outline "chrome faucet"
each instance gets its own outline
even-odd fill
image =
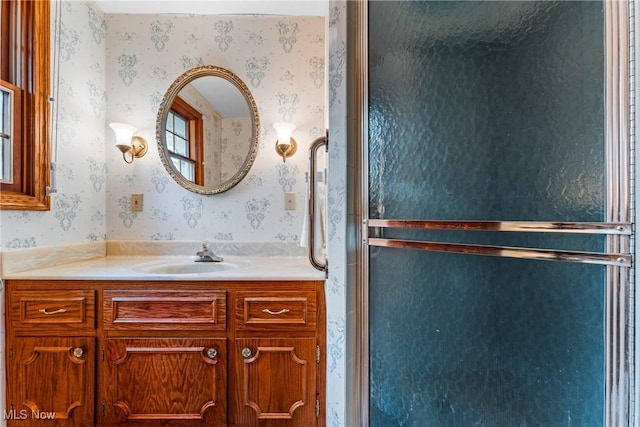
[[[203,242],[201,250],[196,253],[196,255],[199,258],[194,261],[196,262],[222,262],[223,258],[214,254],[209,248],[208,242]]]

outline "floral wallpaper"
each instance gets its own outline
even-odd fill
[[[106,15],[107,121],[126,121],[138,127],[138,133],[150,142],[149,154],[130,165],[118,160],[119,152],[111,147],[114,143],[112,135],[106,134],[106,157],[110,170],[107,176],[106,204],[108,213],[106,230],[109,239],[118,239],[274,241],[299,242],[304,210],[288,211],[284,210],[284,192],[298,193],[298,206],[302,208],[306,187],[304,175],[308,161],[306,154],[310,143],[325,132],[325,18],[319,17],[181,15]],[[261,122],[261,138],[257,158],[247,177],[228,192],[212,196],[204,196],[187,192],[171,180],[159,159],[155,137],[155,121],[160,102],[172,82],[188,69],[201,65],[217,65],[228,69],[240,77],[250,89],[258,106]],[[276,155],[274,121],[292,121],[297,127],[293,135],[300,144],[298,155],[284,162]],[[130,213],[130,193],[144,193],[144,212]],[[235,153],[230,160],[236,164],[242,159]],[[284,174],[288,178],[285,186],[280,180]],[[238,122],[237,133],[243,130]]]
[[[222,118],[222,139],[221,168],[220,181],[224,182],[231,178],[240,170],[251,147],[252,133],[251,118],[239,117],[231,118]]]
[[[329,3],[328,26],[328,80],[326,84],[328,93],[329,129],[329,149],[327,185],[327,228],[329,272],[325,287],[327,306],[327,378],[328,390],[342,390],[328,393],[326,410],[327,426],[336,427],[355,425],[349,415],[353,412],[353,384],[348,383],[353,378],[354,360],[353,348],[348,345],[356,339],[355,335],[348,337],[348,331],[353,334],[354,329],[348,327],[354,323],[353,315],[355,311],[348,300],[347,286],[354,288],[355,283],[349,283],[349,279],[356,277],[354,264],[347,259],[348,246],[356,244],[354,238],[349,239],[347,232],[347,216],[355,214],[347,210],[347,116],[347,89],[346,85],[347,65],[347,0],[333,0]],[[354,290],[348,293],[353,298]]]
[[[51,198],[51,210],[46,212],[26,211],[0,211],[2,229],[0,250],[7,251],[37,247],[105,240],[107,215],[106,200],[108,163],[105,158],[105,142],[107,110],[106,75],[106,45],[107,29],[102,12],[90,2],[62,2],[59,52],[58,56],[59,72],[54,76],[53,113],[57,120],[53,132],[55,141],[52,160],[56,161],[56,191]]]
[[[107,240],[220,240],[297,242],[300,238],[305,198],[308,144],[325,134],[329,115],[331,143],[328,180],[328,249],[332,267],[327,282],[328,357],[327,362],[327,426],[345,427],[346,397],[347,323],[346,294],[347,266],[345,252],[346,239],[346,1],[331,1],[329,17],[153,15],[104,15],[92,1],[62,1],[59,59],[58,88],[55,92],[57,189],[49,212],[0,211],[0,251]],[[189,68],[210,63],[227,68],[239,76],[250,89],[258,105],[261,121],[259,154],[248,176],[230,191],[212,197],[189,193],[172,180],[160,161],[155,140],[155,120],[161,100],[172,81]],[[138,134],[150,142],[147,156],[125,165],[108,124],[112,122],[126,122],[138,127]],[[274,150],[276,136],[271,123],[285,120],[297,125],[293,135],[299,143],[298,153],[284,163]],[[131,193],[144,193],[144,212],[130,212]],[[297,211],[284,211],[284,192],[297,192]]]
[[[105,15],[91,2],[63,1],[60,47],[59,89],[57,95],[57,193],[53,194],[51,212],[2,211],[2,251],[34,247],[103,240],[175,239],[297,242],[300,238],[307,164],[306,152],[310,143],[325,132],[325,19],[321,17],[150,15]],[[261,141],[257,159],[249,174],[238,186],[223,194],[205,197],[188,192],[174,183],[160,161],[155,140],[155,120],[160,101],[175,78],[191,67],[205,64],[215,64],[229,69],[243,79],[252,92],[258,106],[261,120]],[[107,123],[117,121],[132,123],[149,143],[148,154],[130,165],[123,162]],[[293,135],[299,143],[298,154],[285,163],[276,155],[274,121],[291,120],[297,127]],[[129,210],[131,193],[144,193],[144,212],[133,213]],[[284,211],[284,191],[298,194],[298,210]]]

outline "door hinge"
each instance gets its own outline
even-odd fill
[[[320,347],[318,344],[316,347],[316,362],[319,363],[320,361]]]
[[[104,347],[101,352],[101,357],[103,363],[105,360],[105,352]]]
[[[101,415],[103,419],[105,417],[106,409],[106,403],[103,399],[102,402]]]
[[[317,418],[319,417],[320,409],[320,407],[319,400],[316,400],[315,405],[315,414]]]
[[[9,353],[10,361],[13,362],[14,358],[14,352],[13,348],[11,348]]]

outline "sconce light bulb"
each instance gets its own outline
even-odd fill
[[[127,163],[132,163],[134,158],[144,156],[147,151],[147,142],[141,136],[133,136],[137,130],[137,128],[131,125],[123,123],[110,123],[109,125],[116,135],[116,147],[122,152],[124,161]],[[129,153],[129,157],[125,156]]]
[[[279,145],[289,145],[291,137],[293,131],[296,127],[294,124],[286,122],[274,122],[273,126],[277,133],[278,141]]]
[[[131,139],[137,130],[137,128],[131,125],[124,123],[110,123],[109,126],[114,131],[116,138],[116,145],[130,145]]]
[[[276,152],[283,158],[283,162],[286,162],[286,158],[290,157],[296,152],[297,148],[297,144],[295,140],[291,136],[293,131],[296,127],[294,124],[286,122],[275,122],[273,126],[277,133]]]

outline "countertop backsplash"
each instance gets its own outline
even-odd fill
[[[31,248],[0,252],[0,262],[2,275],[12,274],[37,269],[59,266],[71,263],[109,256],[127,257],[164,256],[195,256],[205,242],[213,252],[220,256],[249,257],[300,257],[306,255],[306,249],[301,247],[295,242],[245,242],[209,241],[205,240],[195,241],[119,241],[93,242],[46,247]]]

